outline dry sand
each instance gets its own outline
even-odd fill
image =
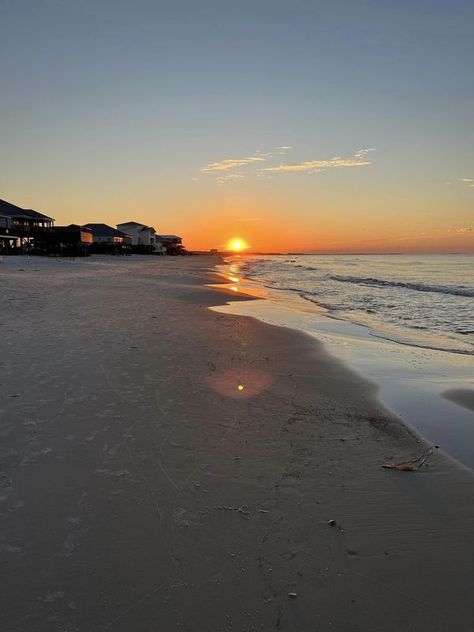
[[[7,258],[0,265],[0,518],[1,632],[169,632],[333,631],[352,632],[469,632],[474,630],[473,475],[435,452],[417,473],[382,469],[383,464],[409,461],[430,448],[378,405],[375,388],[329,356],[322,346],[305,335],[243,317],[221,315],[206,308],[227,300],[225,292],[204,287],[214,260],[205,258],[135,258],[125,259],[62,260]]]

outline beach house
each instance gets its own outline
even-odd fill
[[[75,257],[90,256],[90,248],[93,242],[93,238],[91,229],[87,227],[74,224],[64,226],[58,226],[50,228],[44,231],[35,238],[34,249],[34,254],[49,256],[71,256]]]
[[[99,254],[131,254],[132,240],[131,236],[124,232],[109,226],[103,223],[89,223],[84,226],[91,229],[93,238],[93,243],[91,247],[91,252]]]
[[[157,243],[161,244],[162,247],[168,255],[179,255],[186,254],[186,251],[182,244],[182,238],[176,235],[157,235],[155,239]]]
[[[117,224],[117,230],[126,233],[131,239],[132,251],[138,253],[147,254],[151,253],[158,254],[165,254],[165,249],[160,242],[156,238],[156,233],[155,228],[133,221]]]
[[[31,250],[34,244],[35,239],[44,231],[53,227],[54,223],[54,219],[46,215],[32,209],[24,209],[8,202],[0,199],[0,251],[4,254],[20,254]]]

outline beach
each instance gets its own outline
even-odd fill
[[[466,632],[474,631],[473,592],[474,477],[471,470],[451,460],[382,405],[377,396],[377,387],[330,354],[330,349],[305,333],[263,323],[251,317],[219,313],[208,308],[250,298],[225,288],[215,270],[218,257],[95,257],[82,260],[6,257],[0,264],[0,436],[1,591],[0,630],[7,632],[151,632],[347,631]],[[406,472],[382,466],[413,463]]]
[[[275,257],[227,256],[218,267],[231,292],[254,296],[253,301],[234,301],[212,308],[221,313],[254,317],[266,323],[306,332],[324,345],[333,356],[377,386],[377,398],[389,409],[413,429],[460,463],[474,470],[474,321],[473,286],[468,273],[474,262],[471,256],[348,256],[319,256]],[[351,270],[351,277],[337,274],[347,270]]]

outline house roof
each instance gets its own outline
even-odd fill
[[[0,199],[0,215],[13,218],[24,218],[41,220],[50,221],[54,221],[53,218],[47,216],[32,209],[24,209],[8,202]]]
[[[92,233],[91,229],[86,225],[83,226],[75,224],[69,224],[71,225],[59,226],[55,226],[53,230],[57,232],[62,232],[77,231],[79,230]]]
[[[176,235],[157,235],[159,239],[167,239],[165,240],[174,239],[181,239],[181,237]]]
[[[84,225],[91,229],[94,236],[105,237],[127,237],[126,233],[109,226],[103,223],[88,223]]]
[[[140,223],[133,221],[129,221],[131,222],[125,222],[117,224],[117,227],[122,226],[134,226],[138,227],[141,231],[147,230],[151,230],[156,232],[154,228],[146,225],[142,223]]]
[[[53,218],[52,218],[32,209],[22,209],[23,214],[33,219],[46,220],[54,221]]]
[[[23,210],[19,207],[10,203],[0,199],[0,214],[4,216],[10,217],[23,216]]]

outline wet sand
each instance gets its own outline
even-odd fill
[[[469,410],[474,411],[474,391],[470,389],[451,389],[443,393],[443,396],[447,399],[454,402],[459,405]]]
[[[245,266],[239,258],[230,258],[217,267],[226,281],[228,289],[234,287],[233,296],[242,293],[253,295],[255,301],[233,301],[211,308],[219,313],[253,317],[264,323],[286,327],[306,333],[325,345],[331,354],[367,380],[377,385],[377,397],[393,414],[403,418],[406,424],[460,463],[474,471],[474,418],[469,404],[473,402],[474,386],[474,356],[459,354],[404,344],[388,339],[363,325],[333,317],[325,313],[308,301],[291,293],[260,285],[258,281],[245,279]]]
[[[323,631],[379,632],[383,630],[426,631],[473,630],[473,475],[434,450],[418,472],[383,469],[383,464],[405,462],[427,454],[430,447],[376,401],[376,388],[332,358],[318,342],[302,333],[261,323],[251,318],[219,314],[206,308],[228,300],[224,290],[207,288],[214,259],[205,257],[116,259],[98,257],[85,261],[7,258],[0,265],[0,437],[0,574],[1,586],[0,629],[7,632],[98,631],[140,632]]]

